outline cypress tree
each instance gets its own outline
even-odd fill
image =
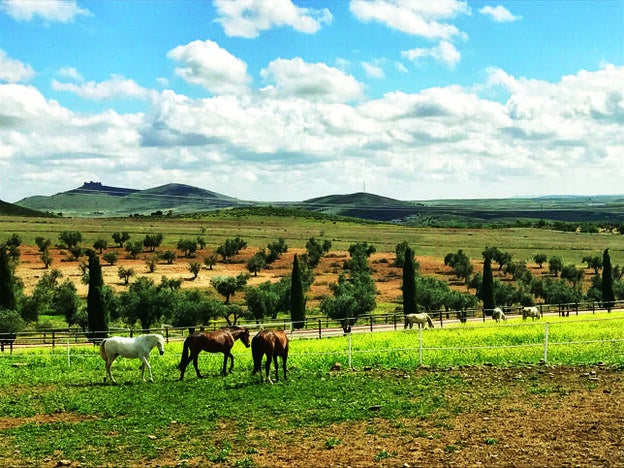
[[[411,314],[417,312],[415,282],[415,272],[413,255],[413,251],[408,247],[405,251],[404,264],[403,262],[402,287],[403,309],[405,315]]]
[[[613,307],[615,299],[613,288],[613,284],[612,267],[608,250],[609,249],[605,249],[603,255],[603,262],[602,281],[601,283],[603,306],[610,312]]]
[[[480,297],[483,302],[484,315],[491,316],[496,305],[495,304],[493,282],[493,276],[491,266],[491,260],[490,255],[484,254],[483,278],[480,293]]]
[[[291,278],[290,304],[291,320],[295,329],[300,329],[304,327],[305,323],[305,300],[301,275],[298,259],[296,253],[294,256]]]
[[[89,281],[87,300],[87,312],[89,336],[91,340],[100,340],[107,337],[108,331],[108,313],[103,294],[104,283],[99,258],[93,250],[89,249],[87,252],[88,259]]]
[[[8,261],[8,257],[5,245],[0,245],[0,309],[12,310],[16,310],[17,306],[15,291],[13,274]]]

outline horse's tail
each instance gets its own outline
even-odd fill
[[[177,367],[181,371],[184,366],[184,362],[185,364],[188,359],[189,355],[189,342],[191,338],[190,334],[185,340],[183,345],[183,349],[182,353],[181,360]]]
[[[104,339],[100,344],[99,351],[101,358],[105,361],[107,361],[107,356],[105,348],[106,339]]]
[[[428,315],[426,315],[427,321],[429,325],[430,328],[434,328],[434,324],[430,316]]]
[[[254,374],[257,372],[261,372],[261,367],[263,354],[263,350],[261,348],[259,333],[253,337],[251,341],[252,357],[254,366],[253,373]]]

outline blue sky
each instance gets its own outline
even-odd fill
[[[621,193],[624,169],[624,1],[465,1],[373,0],[309,1],[294,0],[136,1],[0,1],[0,169],[7,175],[0,186],[0,199],[13,202],[30,195],[49,195],[74,188],[91,179],[114,186],[144,189],[176,181],[247,200],[293,201],[326,195],[365,191],[404,200]]]

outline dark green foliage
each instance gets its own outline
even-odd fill
[[[311,237],[306,243],[306,253],[303,259],[309,268],[313,269],[319,264],[321,259],[331,248],[331,241],[327,240],[323,241],[323,243],[320,242],[313,237]]]
[[[59,234],[59,241],[63,244],[69,249],[78,245],[82,240],[82,236],[80,232],[76,231],[64,231]]]
[[[284,238],[279,238],[278,241],[273,242],[268,244],[267,248],[268,252],[266,255],[266,263],[271,264],[277,260],[282,254],[288,252],[288,247],[286,243]]]
[[[17,305],[14,276],[9,264],[6,249],[4,245],[0,245],[0,308],[8,310],[16,310]]]
[[[483,278],[480,293],[480,299],[482,300],[484,312],[487,316],[491,316],[493,311],[496,306],[494,294],[494,287],[493,276],[491,266],[491,258],[485,251],[484,253]]]
[[[138,322],[143,330],[147,330],[160,321],[165,311],[171,310],[175,297],[173,290],[168,287],[162,285],[156,286],[152,280],[146,277],[139,277],[135,282],[131,284],[127,292],[121,294],[119,298],[120,306],[120,314],[123,320],[131,327]]]
[[[236,255],[243,249],[247,246],[247,242],[238,236],[234,238],[229,238],[221,245],[217,247],[215,253],[221,256],[224,263],[228,263],[228,260]]]
[[[604,307],[610,312],[613,306],[613,303],[615,299],[613,284],[613,280],[612,267],[609,252],[606,248],[603,253],[603,258],[602,265],[603,263],[602,282],[601,288],[602,290],[602,299]]]
[[[305,323],[305,313],[306,301],[305,299],[299,262],[297,255],[295,254],[293,262],[291,277],[290,302],[290,310],[291,320],[295,329],[302,329]]]
[[[235,277],[231,276],[219,276],[211,278],[211,284],[225,299],[224,303],[229,305],[230,297],[232,296],[237,292],[243,290],[246,285],[250,275],[242,273]]]
[[[539,253],[541,254],[535,254],[533,257],[533,259],[537,265],[541,268],[542,268],[544,263],[548,260],[547,255],[545,254]]]
[[[156,248],[160,246],[163,240],[163,236],[160,232],[156,234],[146,234],[146,235],[143,241],[143,246],[149,251],[154,252]]]
[[[415,313],[417,312],[415,289],[416,284],[415,281],[414,253],[408,246],[403,252],[402,289],[403,309],[404,315]]]
[[[334,297],[327,297],[321,302],[320,309],[331,318],[341,320],[342,326],[345,333],[349,333],[353,324],[357,321],[358,317],[373,311],[376,307],[375,299],[377,291],[368,266],[368,255],[375,250],[365,242],[352,245],[349,250],[352,255],[348,278],[343,274],[339,275],[338,282],[329,285]]]
[[[128,242],[126,243],[124,248],[125,250],[129,255],[132,259],[136,259],[138,256],[143,250],[143,243],[139,241],[135,241],[137,242]]]
[[[563,267],[563,262],[560,256],[554,256],[549,259],[549,272],[553,274],[556,278],[558,275],[560,273]]]
[[[99,258],[92,249],[87,250],[89,277],[87,301],[88,335],[91,340],[100,340],[106,337],[108,333],[109,313],[104,297],[104,285]]]
[[[460,249],[455,253],[449,253],[445,256],[444,260],[444,264],[451,267],[453,273],[458,279],[462,279],[466,282],[468,282],[472,274],[474,269],[472,264],[468,256],[464,253],[462,249]]]
[[[267,266],[267,255],[265,250],[261,249],[252,256],[248,261],[246,266],[249,272],[256,276],[259,271]]]
[[[129,233],[124,231],[125,232],[114,232],[112,235],[113,240],[117,243],[118,247],[122,247],[130,238],[130,234]]]
[[[266,282],[254,287],[250,287],[246,289],[245,301],[249,310],[253,316],[257,323],[263,322],[265,318],[269,317],[272,318],[277,314],[277,309],[280,302],[280,291],[278,285],[275,285],[270,282]]]

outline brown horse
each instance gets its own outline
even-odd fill
[[[234,359],[231,350],[236,340],[239,338],[246,347],[250,347],[250,338],[249,329],[233,326],[210,332],[199,332],[188,336],[184,342],[182,356],[178,368],[180,371],[180,376],[179,381],[183,380],[184,374],[188,364],[192,361],[198,378],[203,378],[198,367],[198,356],[201,350],[212,353],[224,353],[224,361],[221,374],[226,375],[228,358],[232,361],[228,372],[232,372],[234,365]]]
[[[253,374],[260,372],[261,383],[263,381],[262,374],[262,360],[265,355],[267,357],[265,365],[266,375],[267,380],[271,383],[270,373],[271,359],[274,362],[276,381],[279,381],[279,369],[277,359],[281,355],[284,379],[287,379],[286,371],[288,354],[289,342],[287,335],[283,330],[263,330],[253,337],[251,344],[254,367]]]

